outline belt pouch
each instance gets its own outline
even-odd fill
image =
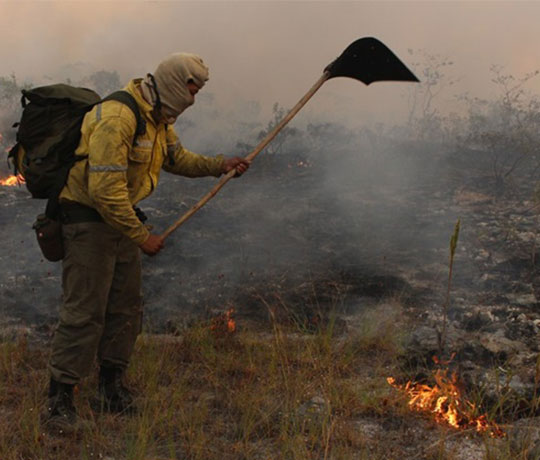
[[[61,224],[59,221],[51,219],[44,214],[39,214],[32,228],[35,230],[38,244],[45,258],[50,261],[54,262],[63,259],[64,255],[64,250],[62,238]]]

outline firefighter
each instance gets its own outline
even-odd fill
[[[115,100],[106,101],[97,105],[85,116],[81,130],[81,139],[75,154],[82,159],[76,162],[60,195],[63,241],[65,252],[62,275],[63,301],[59,315],[59,322],[53,337],[49,364],[50,382],[45,422],[50,426],[66,432],[77,430],[83,424],[77,414],[73,402],[73,387],[92,370],[96,357],[99,364],[98,400],[102,410],[118,413],[126,413],[135,411],[134,397],[125,384],[124,377],[142,321],[141,266],[140,252],[153,256],[164,248],[163,238],[149,231],[133,206],[150,195],[157,185],[161,170],[188,177],[219,176],[235,169],[238,177],[248,169],[250,162],[238,157],[208,157],[191,152],[182,146],[173,128],[176,118],[194,102],[196,96],[208,79],[208,69],[200,57],[187,53],[175,53],[163,60],[153,73],[143,78],[131,80],[125,89],[135,100],[146,127],[134,137],[138,126],[135,114],[127,105]]]

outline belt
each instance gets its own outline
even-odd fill
[[[60,203],[60,219],[63,224],[70,224],[86,222],[104,222],[102,216],[93,208],[74,202],[67,203]]]
[[[76,202],[62,202],[60,205],[60,220],[63,224],[67,224],[87,222],[104,222],[102,217],[95,209]],[[147,217],[143,211],[139,208],[134,206],[133,208],[139,221],[143,223],[147,220]]]

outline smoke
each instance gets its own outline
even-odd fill
[[[261,289],[338,278],[342,272],[400,275],[408,268],[444,260],[444,249],[456,218],[456,210],[444,208],[461,176],[449,178],[447,164],[451,151],[448,132],[435,123],[455,107],[455,95],[466,92],[473,96],[490,97],[489,66],[500,62],[510,73],[521,74],[535,70],[538,54],[535,22],[539,3],[396,2],[0,2],[2,29],[0,76],[16,75],[17,83],[46,84],[59,81],[88,82],[89,75],[100,71],[117,72],[122,83],[153,70],[162,57],[177,50],[199,53],[210,66],[210,82],[197,96],[197,103],[180,117],[176,127],[185,148],[204,154],[244,154],[252,149],[272,118],[274,103],[291,108],[321,75],[323,68],[357,37],[373,35],[381,39],[425,81],[423,63],[415,64],[419,49],[452,59],[450,79],[456,84],[431,87],[438,91],[430,109],[422,114],[425,125],[406,124],[411,111],[412,84],[381,82],[368,87],[349,79],[329,80],[290,125],[294,130],[281,141],[280,148],[261,153],[246,176],[234,181],[169,239],[165,250],[157,257],[144,260],[144,273],[147,309],[157,317],[221,306],[255,287]],[[29,227],[43,206],[20,190],[2,190],[0,216],[3,229],[0,290],[6,315],[22,317],[53,316],[59,303],[59,266],[42,261]],[[163,174],[157,191],[142,204],[157,232],[162,231],[199,199],[214,184],[214,179],[185,179]],[[12,119],[13,107],[2,106],[0,121]],[[539,82],[532,79],[526,89],[537,90]],[[415,137],[413,130],[423,128],[423,138]]]
[[[455,74],[459,82],[439,97],[449,104],[453,95],[468,92],[480,97],[489,97],[490,65],[497,64],[504,66],[510,74],[519,75],[536,70],[540,57],[535,21],[540,5],[533,2],[368,2],[313,2],[305,1],[271,2],[260,1],[246,2],[219,1],[207,2],[94,2],[76,1],[72,2],[0,2],[0,24],[2,28],[0,75],[15,74],[21,82],[30,81],[36,84],[76,77],[77,71],[88,73],[105,69],[118,71],[123,82],[154,70],[161,58],[174,51],[190,51],[201,55],[210,67],[210,80],[205,90],[215,95],[217,105],[239,112],[242,108],[241,101],[258,101],[267,114],[275,101],[290,108],[319,77],[324,67],[342,52],[348,44],[362,36],[375,36],[388,45],[407,64],[411,64],[407,50],[427,49],[430,53],[450,57],[455,63]],[[382,83],[366,89],[354,81],[342,79],[328,82],[306,109],[306,113],[326,114],[327,118],[356,126],[371,120],[385,122],[402,120],[408,114],[407,89],[400,85]],[[531,82],[535,90],[540,89],[540,81]]]

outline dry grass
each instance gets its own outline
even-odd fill
[[[23,336],[17,340],[0,342],[0,460],[41,459],[130,459],[265,460],[292,459],[374,459],[409,458],[404,447],[410,445],[411,435],[407,427],[419,423],[417,417],[407,412],[400,397],[384,380],[389,375],[397,375],[403,326],[395,321],[396,309],[385,307],[362,319],[354,333],[336,334],[332,318],[310,333],[288,323],[278,322],[271,313],[268,330],[255,330],[242,323],[234,334],[212,331],[207,322],[186,329],[179,337],[145,334],[139,338],[128,378],[138,395],[139,414],[131,417],[94,414],[89,405],[96,384],[95,377],[84,380],[76,397],[76,404],[82,417],[91,425],[77,436],[60,438],[46,433],[39,424],[39,412],[44,403],[48,378],[46,369],[47,347],[29,346]],[[390,434],[366,429],[365,420],[375,425],[388,425]],[[456,458],[445,452],[437,454],[438,446],[430,458],[448,459]]]

